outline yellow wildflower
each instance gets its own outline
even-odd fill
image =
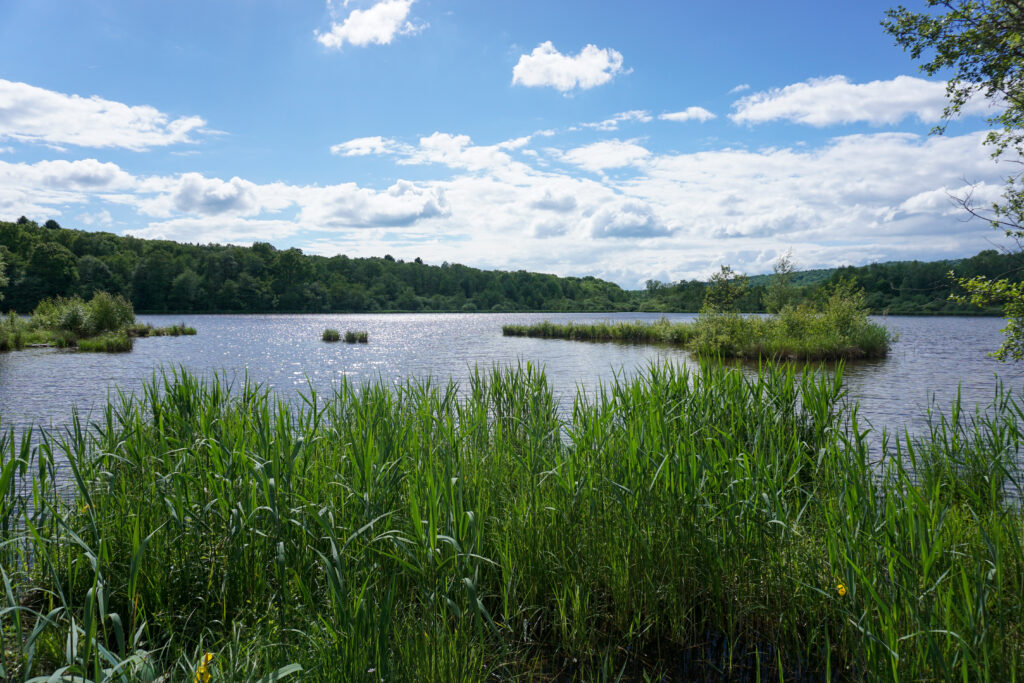
[[[84,514],[89,510],[91,506],[88,503],[84,504],[80,507],[80,514]]]
[[[211,679],[211,674],[209,670],[209,665],[213,658],[213,654],[207,651],[203,656],[195,674],[194,683],[208,683]]]
[[[837,585],[837,591],[840,597],[845,596],[847,592],[846,586],[840,581]]]

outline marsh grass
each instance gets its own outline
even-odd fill
[[[80,352],[105,352],[109,353],[128,352],[133,348],[134,340],[131,336],[121,333],[108,333],[101,335],[77,340],[76,347]]]
[[[179,323],[164,327],[155,327],[148,323],[139,323],[129,326],[126,331],[129,336],[137,338],[140,337],[149,337],[172,336],[195,335],[197,332],[195,328],[185,325],[183,321]]]
[[[335,329],[329,328],[325,329],[322,335],[322,341],[327,342],[338,342],[341,338],[340,332]]]
[[[138,396],[116,395],[90,426],[76,418],[64,432],[0,433],[0,647],[7,681],[57,672],[100,680],[118,666],[129,680],[191,680],[205,651],[214,680],[241,680],[300,665],[305,680],[421,680],[759,678],[1012,680],[1021,665],[1024,569],[1019,469],[1021,409],[1001,392],[988,413],[968,414],[957,406],[922,439],[886,440],[880,461],[844,398],[841,368],[834,374],[765,365],[753,376],[710,362],[695,370],[655,364],[635,378],[622,377],[561,410],[543,372],[530,365],[475,372],[464,387],[424,380],[398,386],[341,384],[330,397],[310,392],[296,408],[256,384],[170,372],[153,379]],[[58,468],[66,457],[72,490],[58,484]]]
[[[762,317],[723,313],[703,313],[692,323],[670,323],[665,317],[655,322],[587,323],[555,324],[547,321],[531,325],[506,325],[502,327],[503,335],[604,342],[645,343],[665,344],[682,347],[704,356],[726,358],[826,361],[885,357],[894,338],[884,327],[866,320],[837,321],[824,314],[805,309],[786,309],[775,317]]]
[[[368,332],[364,331],[352,331],[350,330],[345,332],[344,339],[345,343],[368,343]]]
[[[76,348],[81,351],[94,352],[124,352],[132,350],[134,337],[196,335],[196,329],[181,323],[157,329],[148,324],[136,323],[131,303],[121,297],[98,291],[88,303],[77,297],[47,299],[39,304],[30,319],[24,320],[12,312],[0,321],[0,352],[23,349],[27,346],[50,346],[60,348]]]
[[[504,335],[606,342],[649,343],[667,344],[686,348],[699,355],[716,358],[822,361],[850,360],[885,357],[895,337],[884,326],[870,322],[864,292],[845,280],[834,287],[822,301],[784,307],[778,314],[768,317],[744,316],[737,313],[704,310],[693,323],[671,323],[664,317],[655,322],[587,323],[554,324],[548,321],[531,325],[507,325],[502,328]]]

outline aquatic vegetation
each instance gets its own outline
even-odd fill
[[[66,432],[0,433],[0,677],[21,680],[58,671],[97,680],[117,665],[128,679],[235,680],[301,668],[306,680],[388,680],[595,679],[625,671],[636,679],[750,678],[1011,680],[1023,661],[1024,553],[1020,482],[1021,405],[1001,392],[987,412],[970,413],[956,404],[921,438],[872,438],[845,401],[842,374],[763,364],[754,375],[708,361],[695,370],[659,364],[561,404],[537,367],[477,370],[464,387],[427,380],[397,386],[340,384],[330,396],[311,393],[296,407],[255,384],[169,371],[135,395],[116,395],[88,426],[76,417]]]
[[[345,332],[344,339],[345,343],[368,343],[368,332],[364,331],[352,331],[350,330]]]
[[[727,358],[816,360],[834,360],[885,357],[894,338],[885,327],[869,320],[862,294],[841,286],[820,306],[808,304],[785,308],[774,317],[746,316],[735,313],[702,312],[693,323],[670,323],[665,317],[652,323],[636,322],[577,324],[554,324],[547,321],[532,325],[507,325],[502,328],[504,335],[579,340],[669,344],[683,347],[703,356]]]
[[[148,337],[171,336],[194,335],[197,333],[195,328],[185,325],[183,321],[179,323],[165,327],[155,327],[148,323],[140,323],[131,325],[127,329],[127,335],[134,337]]]
[[[12,312],[0,321],[0,352],[21,349],[27,346],[49,346],[59,348],[76,348],[81,351],[98,352],[123,352],[132,350],[133,339],[138,337],[194,335],[197,330],[182,323],[156,329],[151,324],[136,323],[131,303],[124,298],[99,291],[87,302],[78,297],[45,299],[39,304],[29,319],[23,319]]]
[[[134,342],[134,338],[124,333],[108,333],[88,338],[78,339],[75,345],[78,350],[82,352],[105,352],[109,353],[124,352],[128,352],[132,350]]]
[[[341,336],[339,330],[328,328],[323,331],[322,337],[322,341],[327,342],[336,342],[340,340]]]

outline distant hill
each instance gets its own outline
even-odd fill
[[[991,278],[1007,278],[1015,282],[1024,279],[1024,253],[1003,254],[992,249],[967,258],[932,261],[892,261],[867,265],[799,271],[794,274],[794,282],[803,298],[823,296],[829,287],[843,278],[855,280],[865,291],[867,303],[873,313],[900,315],[1001,315],[1000,307],[981,308],[948,300],[950,295],[958,291],[949,275],[951,271],[958,277],[984,276]],[[699,281],[681,281],[667,284],[658,283],[644,291],[634,293],[640,300],[640,310],[657,311],[698,311],[702,305],[706,283]],[[740,310],[747,312],[763,312],[763,294],[771,280],[772,275],[756,275],[748,278],[749,292],[740,302]]]

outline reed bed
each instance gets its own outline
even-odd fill
[[[325,329],[322,335],[322,341],[327,342],[338,342],[341,338],[340,332],[335,329],[329,328]]]
[[[344,340],[347,343],[368,343],[368,332],[364,331],[350,331],[345,331]]]
[[[868,321],[865,315],[853,320],[837,320],[825,314],[811,311],[791,309],[773,317],[743,316],[736,314],[701,314],[694,322],[670,323],[665,317],[655,322],[577,323],[556,324],[546,321],[531,325],[505,325],[502,329],[504,335],[603,342],[645,343],[667,344],[686,348],[700,355],[727,358],[820,361],[865,359],[885,357],[893,338],[885,327]]]
[[[18,681],[51,674],[110,680],[193,680],[200,667],[219,681],[301,673],[303,680],[654,680],[663,679],[1014,680],[1024,652],[1024,554],[1019,472],[1021,407],[1003,392],[985,413],[969,413],[956,404],[922,439],[883,440],[884,454],[869,454],[868,435],[844,400],[841,374],[763,365],[754,376],[711,363],[694,370],[660,364],[576,398],[570,413],[561,409],[542,371],[529,365],[476,372],[464,387],[424,380],[396,386],[340,384],[330,397],[310,392],[297,408],[249,381],[201,380],[181,370],[154,378],[139,396],[116,395],[91,426],[76,418],[64,432],[0,433],[0,678]],[[57,474],[64,459],[73,486],[62,489]]]
[[[183,321],[166,327],[155,327],[148,323],[141,323],[135,324],[127,328],[127,334],[132,337],[188,336],[197,335],[197,330],[193,327],[185,325]]]
[[[129,352],[133,349],[134,338],[124,333],[109,333],[101,335],[77,340],[75,345],[79,352],[104,352],[108,353]]]

